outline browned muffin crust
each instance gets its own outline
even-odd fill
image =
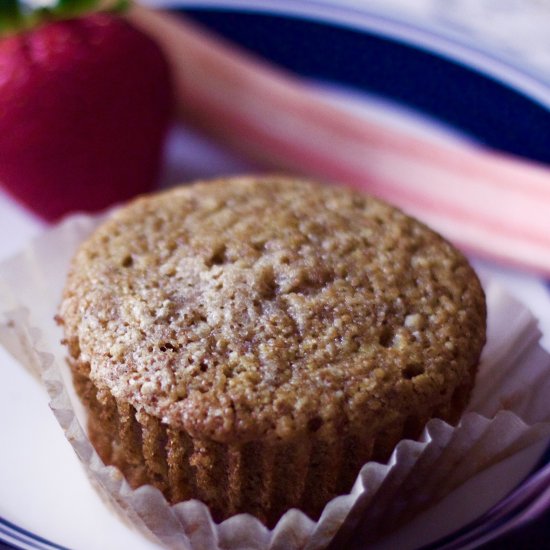
[[[387,204],[351,191],[290,178],[262,177],[204,182],[137,200],[115,214],[82,245],[73,262],[59,314],[82,392],[97,415],[96,440],[120,438],[122,418],[140,427],[127,429],[129,440],[116,443],[143,464],[125,468],[136,473],[135,485],[154,480],[175,501],[170,475],[183,477],[198,490],[180,492],[183,499],[197,494],[209,503],[208,485],[216,482],[205,474],[236,475],[231,462],[248,460],[265,473],[266,449],[279,449],[291,469],[305,459],[311,488],[329,475],[321,470],[332,465],[330,490],[321,490],[313,515],[332,496],[348,489],[364,459],[385,458],[402,435],[415,435],[432,415],[454,421],[466,403],[485,338],[485,301],[479,281],[463,255],[430,229]],[[129,460],[110,448],[102,457],[123,467]],[[191,473],[169,474],[169,460],[182,463]],[[222,462],[201,470],[201,458],[223,457]],[[143,425],[155,423],[154,436],[148,445]],[[155,467],[154,448],[160,445],[163,465]],[[239,448],[239,459],[228,451]]]

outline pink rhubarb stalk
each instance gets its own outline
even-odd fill
[[[135,7],[129,15],[132,22],[155,38],[164,50],[173,68],[179,113],[183,121],[197,126],[229,145],[281,169],[297,171],[327,180],[351,185],[388,200],[421,219],[468,251],[550,275],[550,168],[464,144],[432,141],[407,134],[357,116],[329,101],[313,87],[210,34],[183,18]]]

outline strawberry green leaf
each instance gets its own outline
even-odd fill
[[[13,29],[19,28],[22,22],[22,16],[18,0],[4,0],[0,5],[0,32],[9,31]]]
[[[20,30],[25,30],[47,21],[72,18],[96,11],[123,11],[129,4],[129,0],[0,0],[0,35]]]

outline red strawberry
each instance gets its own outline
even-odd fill
[[[54,219],[71,210],[97,210],[150,189],[157,176],[163,141],[171,113],[172,99],[168,65],[158,46],[149,38],[117,15],[97,13],[79,18],[45,23],[33,29],[0,39],[0,184],[20,201],[48,219]]]

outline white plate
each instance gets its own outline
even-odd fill
[[[66,547],[82,549],[147,549],[155,546],[122,522],[104,503],[91,487],[75,455],[50,411],[45,390],[4,351],[0,348],[0,410],[2,442],[0,456],[0,517],[5,520],[0,526],[0,539],[22,547],[42,547],[38,536]],[[452,532],[482,513],[517,485],[529,472],[544,449],[540,444],[505,464],[484,473],[447,499],[434,511],[428,512],[392,536],[380,548],[415,547]],[[175,130],[168,144],[165,177],[168,183],[224,174],[250,171],[251,165],[189,131]],[[364,113],[413,133],[440,139],[462,139],[455,131],[390,103],[355,93],[339,90],[337,97],[360,115]],[[544,346],[550,350],[550,293],[545,283],[537,278],[475,260],[476,267],[498,280],[514,295],[531,308],[540,321]],[[0,259],[12,254],[43,229],[44,224],[24,211],[0,192]],[[334,94],[334,88],[326,93]]]

